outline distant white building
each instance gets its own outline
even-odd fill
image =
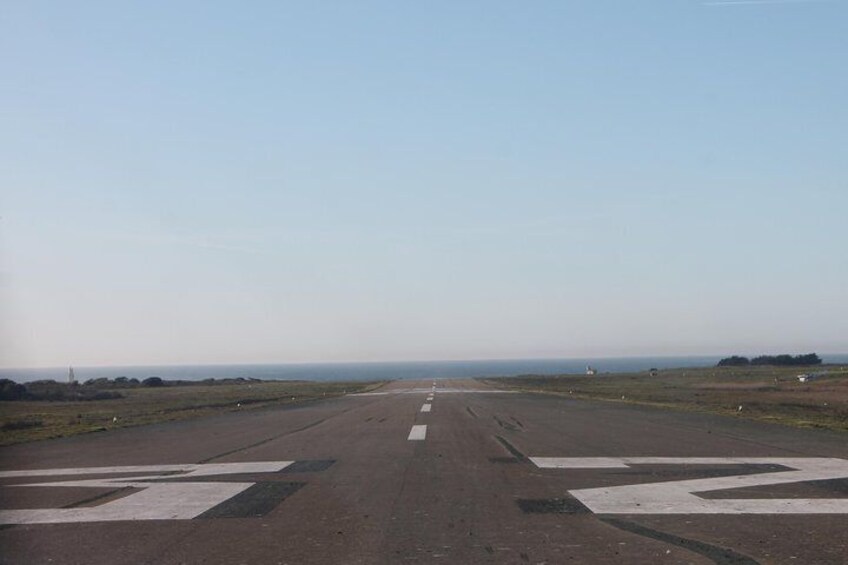
[[[586,370],[586,374],[589,375],[596,375],[598,370],[590,366],[587,366]]]

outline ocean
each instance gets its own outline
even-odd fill
[[[153,376],[165,379],[200,380],[211,378],[256,378],[266,380],[309,380],[318,381],[465,378],[495,376],[510,376],[526,374],[583,374],[589,365],[598,370],[599,374],[608,373],[645,371],[651,369],[715,366],[720,356],[687,356],[683,357],[640,357],[561,359],[440,361],[359,363],[260,364],[218,365],[135,366],[123,367],[74,367],[76,379],[83,382],[89,379],[124,377],[142,379]],[[47,368],[0,369],[0,377],[22,382],[51,379],[62,382],[67,380],[68,367]],[[820,355],[825,363],[848,363],[848,354]]]

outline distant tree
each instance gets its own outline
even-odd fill
[[[148,387],[160,387],[165,385],[164,381],[159,377],[148,377],[142,381],[141,385]]]
[[[810,354],[798,355],[795,358],[797,365],[817,365],[822,364],[822,359],[815,353],[808,353]]]
[[[817,365],[823,363],[818,355],[813,352],[808,354],[794,356],[787,354],[782,354],[775,356],[769,356],[765,355],[756,357],[750,361],[752,365],[794,366]]]
[[[735,355],[730,357],[722,359],[718,362],[717,366],[748,366],[751,362],[747,357],[739,356]]]
[[[24,399],[27,395],[27,390],[25,386],[17,383],[9,379],[0,379],[0,400],[4,400],[11,401]]]
[[[107,386],[111,384],[109,379],[105,377],[102,377],[85,381],[84,386],[101,387]]]

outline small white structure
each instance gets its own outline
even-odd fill
[[[808,382],[814,379],[815,375],[811,374],[802,374],[797,376],[798,380],[803,383]]]
[[[587,366],[586,370],[586,374],[589,375],[596,375],[598,370],[590,366]]]

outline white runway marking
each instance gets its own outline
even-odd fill
[[[409,434],[408,440],[412,441],[416,441],[425,440],[427,427],[426,425],[413,425]]]
[[[423,404],[420,411],[423,412],[431,412],[432,405],[430,404]]]
[[[116,500],[92,507],[37,509],[0,510],[0,524],[24,524],[179,519],[194,518],[252,486],[254,482],[147,482],[153,480],[184,479],[190,477],[201,477],[232,474],[277,472],[292,464],[292,461],[265,462],[112,467],[8,471],[0,473],[0,478],[31,477],[43,477],[129,473],[134,476],[9,485],[9,488],[40,487],[85,487],[118,489],[130,487],[142,490]],[[161,473],[180,473],[166,475]]]
[[[358,397],[381,396],[408,394],[420,394],[425,393],[429,395],[434,394],[434,390],[427,388],[419,388],[417,389],[408,389],[396,391],[357,393],[345,395],[349,397]],[[438,393],[459,394],[519,394],[515,391],[493,390],[464,389],[438,389]]]
[[[147,465],[139,466],[86,467],[76,468],[44,469],[9,471],[0,471],[0,478],[39,477],[82,475],[155,473],[157,474],[178,472],[183,473],[179,478],[239,473],[252,473],[275,472],[283,469],[293,463],[293,461],[270,461],[263,462],[200,464]],[[124,481],[132,479],[126,478],[101,479],[105,482],[117,480]],[[44,483],[49,486],[64,486],[68,483]],[[95,480],[85,480],[86,485]]]
[[[432,402],[434,398],[432,395],[430,396],[428,396],[426,400],[429,402]]]
[[[568,469],[601,469],[626,468],[632,465],[692,465],[765,464],[786,466],[791,470],[757,474],[608,487],[573,490],[569,492],[593,512],[604,514],[848,514],[848,499],[704,499],[696,494],[729,489],[848,478],[848,460],[833,458],[771,458],[767,457],[699,458],[662,457],[586,458],[564,458],[530,457],[531,461],[541,468]]]

